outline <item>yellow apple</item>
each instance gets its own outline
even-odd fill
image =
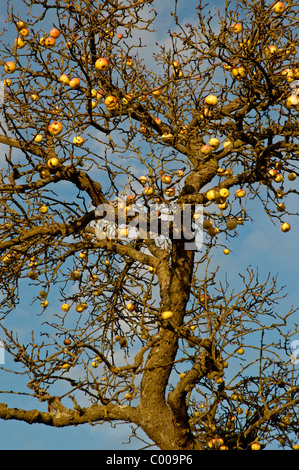
[[[166,188],[168,189],[164,189],[166,190],[164,191],[167,196],[170,197],[174,196],[175,194],[175,189],[173,188]]]
[[[212,237],[216,236],[219,232],[219,228],[217,227],[212,227],[208,229],[208,235]]]
[[[27,275],[30,279],[35,280],[39,277],[38,276],[37,272],[33,270],[29,270],[28,274]]]
[[[51,37],[57,39],[60,35],[60,33],[58,29],[54,28],[52,28],[49,34],[50,34]]]
[[[98,61],[95,62],[95,66],[97,70],[103,71],[108,69],[110,65],[109,60],[103,57],[100,58],[96,60]]]
[[[25,47],[26,43],[22,37],[17,37],[19,38],[16,38],[14,45],[18,48],[20,48],[20,49]]]
[[[207,230],[213,227],[213,222],[209,219],[205,219],[203,222],[203,228]]]
[[[46,300],[44,300],[41,302],[41,306],[44,308],[46,308],[49,304],[50,303]]]
[[[274,179],[275,182],[282,182],[283,180],[284,179],[282,174],[277,174]]]
[[[79,135],[78,135],[74,137],[73,140],[73,144],[80,147],[81,146],[83,145],[84,141],[85,141],[83,137]]]
[[[277,205],[277,210],[280,212],[284,212],[285,210],[285,204],[283,203],[281,203]]]
[[[131,302],[129,302],[126,306],[127,310],[131,312],[135,310],[135,305]]]
[[[261,444],[257,442],[255,442],[251,444],[251,449],[254,450],[260,450],[261,448]]]
[[[236,218],[230,218],[230,219],[226,221],[226,225],[228,230],[233,230],[237,227],[238,223]]]
[[[242,24],[240,23],[235,23],[232,25],[232,29],[234,33],[238,34],[242,31],[243,27],[242,29]]]
[[[229,195],[230,193],[228,189],[226,188],[222,188],[219,190],[219,194],[220,198],[224,198],[226,199]]]
[[[290,224],[286,222],[285,222],[281,224],[281,228],[280,226],[282,232],[288,232],[291,228]]]
[[[43,135],[41,134],[36,134],[34,137],[34,142],[38,143],[42,142],[43,138]]]
[[[157,96],[156,97],[161,95],[162,93],[161,89],[157,88],[159,87],[154,87],[152,91],[153,96]]]
[[[20,30],[27,27],[27,23],[22,20],[19,20],[16,24],[18,30]]]
[[[62,310],[66,312],[69,311],[70,307],[71,306],[67,303],[63,303],[61,307]]]
[[[25,37],[29,36],[29,29],[27,28],[22,28],[20,31],[20,35],[23,37]]]
[[[76,270],[72,271],[72,272],[70,276],[72,280],[79,280],[81,276],[81,275],[80,271]]]
[[[108,95],[105,99],[105,104],[108,110],[109,109],[115,109],[119,106],[118,101],[116,97],[112,95]]]
[[[70,80],[68,85],[72,88],[75,89],[79,88],[80,84],[80,79],[77,77],[74,78]]]
[[[228,207],[228,203],[226,201],[222,203],[220,203],[218,204],[218,208],[223,211],[224,209],[225,211]]]
[[[66,369],[67,370],[72,366],[68,363],[64,363],[61,367],[61,369]]]
[[[155,192],[154,191],[153,187],[146,186],[144,189],[144,194],[147,195],[151,195]]]
[[[4,68],[5,72],[8,73],[12,73],[16,70],[16,66],[15,62],[11,61],[9,61],[5,63]]]
[[[288,178],[290,181],[294,181],[297,177],[296,173],[294,172],[292,172],[288,174]]]
[[[55,46],[56,42],[55,38],[54,38],[50,36],[44,39],[44,43],[43,43],[46,47],[50,47],[50,48]]]
[[[173,141],[174,137],[172,133],[162,133],[161,138],[162,141],[166,143],[171,143]]]
[[[60,162],[59,158],[57,157],[54,157],[50,158],[47,162],[47,164],[50,169],[54,169],[58,167]]]
[[[218,98],[214,95],[209,95],[205,98],[205,102],[208,106],[213,107],[217,106],[218,102]]]
[[[63,128],[63,127],[62,123],[58,121],[55,121],[48,126],[48,130],[51,135],[58,135],[62,132]]]
[[[69,85],[70,81],[70,80],[67,74],[62,74],[59,79],[60,82],[65,85]]]
[[[244,354],[244,350],[242,347],[238,348],[237,353],[237,354],[242,355]]]
[[[139,179],[140,182],[143,186],[147,181],[147,177],[145,176],[140,176]]]
[[[166,320],[172,317],[173,316],[173,312],[171,311],[163,311],[161,314],[162,319],[165,320]]]
[[[230,250],[228,249],[224,249],[223,252],[226,256],[227,255],[230,253]]]
[[[171,183],[172,179],[172,177],[171,176],[166,174],[162,174],[161,179],[162,183],[169,184]]]
[[[76,311],[79,313],[82,313],[85,309],[84,305],[81,303],[82,304],[78,304],[76,307]]]
[[[213,150],[217,150],[220,144],[220,143],[219,139],[215,138],[210,138],[208,143],[209,145],[212,149]]]
[[[236,197],[242,198],[243,197],[246,195],[246,190],[244,189],[237,189],[235,193]]]
[[[283,2],[279,1],[277,2],[273,5],[272,9],[276,14],[280,14],[284,12],[285,8],[285,6]]]

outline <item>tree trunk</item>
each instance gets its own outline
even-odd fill
[[[175,406],[171,406],[167,401],[167,388],[169,384],[169,378],[177,352],[179,338],[176,330],[182,325],[186,307],[189,298],[191,283],[191,276],[193,269],[194,252],[184,250],[184,240],[173,241],[172,265],[168,274],[162,269],[159,277],[163,310],[172,310],[173,315],[169,321],[162,321],[159,333],[159,338],[154,344],[151,349],[145,365],[145,369],[141,385],[140,411],[141,421],[141,427],[160,449],[167,450],[201,449],[201,445],[193,436],[190,429],[187,407],[180,413],[176,413]]]

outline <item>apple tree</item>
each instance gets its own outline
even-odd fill
[[[140,428],[159,449],[185,450],[224,449],[250,450],[275,445],[296,448],[298,425],[298,375],[290,357],[290,342],[296,332],[293,307],[283,314],[277,306],[283,294],[274,275],[262,280],[251,268],[241,276],[242,285],[238,292],[227,282],[220,281],[221,265],[215,269],[211,261],[220,247],[226,256],[240,229],[245,230],[253,217],[250,206],[257,201],[274,223],[273,230],[289,231],[291,214],[287,199],[298,194],[293,182],[298,175],[298,112],[299,106],[298,1],[241,0],[235,3],[225,2],[217,10],[192,1],[197,21],[184,25],[180,20],[181,0],[172,1],[169,13],[174,25],[165,44],[150,44],[159,16],[159,3],[154,0],[25,0],[8,2],[7,17],[1,36],[1,66],[4,89],[1,110],[1,229],[0,233],[1,333],[7,360],[0,370],[3,377],[20,376],[23,391],[3,389],[8,399],[0,404],[0,418],[57,427],[124,422],[131,424],[135,436]],[[14,398],[21,392],[23,406],[14,406]]]

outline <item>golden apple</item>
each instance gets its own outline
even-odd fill
[[[66,312],[68,312],[70,308],[70,305],[67,303],[63,303],[61,307],[62,310]]]
[[[50,48],[55,46],[56,42],[55,38],[54,38],[50,36],[44,39],[44,43],[43,43],[46,47],[50,47]]]
[[[205,144],[201,146],[200,151],[205,155],[209,155],[212,151],[212,147],[211,149],[210,145],[207,145]]]
[[[286,222],[285,222],[281,224],[281,228],[280,226],[282,232],[288,232],[291,228],[290,224]]]
[[[208,95],[205,99],[206,106],[207,105],[211,107],[216,107],[218,103],[218,98],[214,95],[210,94],[212,95]]]
[[[288,174],[288,178],[290,181],[294,181],[297,177],[296,173],[294,172],[292,172]]]
[[[83,145],[85,140],[84,139],[82,136],[78,135],[74,137],[73,140],[73,144],[80,147],[81,146]]]
[[[70,81],[70,80],[67,74],[62,74],[59,79],[60,82],[65,85],[69,85]]]
[[[230,193],[228,189],[226,188],[221,188],[219,191],[219,196],[220,198],[224,198],[226,199],[229,195]]]
[[[59,158],[57,157],[54,157],[50,158],[47,162],[47,164],[50,169],[54,169],[58,167],[60,162]]]
[[[213,222],[209,219],[205,219],[203,222],[203,228],[207,230],[213,227]]]
[[[58,135],[62,132],[63,128],[63,127],[62,123],[58,121],[54,121],[48,126],[48,130],[51,135]]]
[[[5,72],[8,73],[12,73],[16,70],[16,66],[15,62],[11,61],[9,61],[5,63],[4,68]]]
[[[171,183],[172,179],[172,177],[171,176],[166,174],[162,174],[161,179],[162,183],[169,184]]]
[[[105,104],[108,110],[109,109],[115,109],[119,106],[118,101],[118,100],[115,96],[111,95],[108,95],[105,99]]]
[[[108,69],[110,66],[109,60],[103,57],[100,58],[96,60],[98,61],[95,62],[95,66],[97,70],[103,71]]]
[[[59,38],[60,34],[59,30],[55,28],[53,28],[49,31],[51,32],[49,33],[51,37],[56,39]]]
[[[41,134],[36,134],[34,137],[34,141],[35,143],[39,143],[42,142],[43,138],[43,135]]]
[[[246,195],[246,190],[244,189],[237,189],[235,193],[236,197],[242,198],[243,197]]]
[[[145,176],[140,176],[139,179],[140,182],[143,186],[147,181],[147,177]]]
[[[131,312],[135,310],[135,305],[131,302],[129,302],[126,306],[127,310]]]
[[[154,188],[152,187],[146,186],[144,189],[144,194],[147,195],[152,195],[154,192]]]
[[[70,80],[68,85],[73,89],[75,89],[79,88],[80,84],[80,79],[77,77],[74,78]]]
[[[280,14],[284,12],[285,8],[285,6],[283,2],[279,1],[277,2],[273,5],[272,9],[276,14]]]
[[[168,188],[164,190],[165,194],[169,197],[173,197],[175,194],[175,189],[171,187],[172,188]]]
[[[212,201],[216,199],[218,195],[217,191],[213,189],[211,189],[207,191],[206,196],[209,201]]]
[[[46,205],[42,205],[39,209],[39,212],[43,214],[46,214],[48,211],[48,207]]]
[[[255,442],[251,444],[251,449],[254,450],[260,450],[261,448],[261,444],[257,442]]]
[[[215,138],[210,138],[208,143],[209,145],[212,149],[213,150],[217,150],[219,147],[220,143],[219,139],[214,137]]]

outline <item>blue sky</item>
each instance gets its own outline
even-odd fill
[[[239,282],[238,273],[245,273],[247,267],[258,268],[262,279],[270,272],[274,275],[279,272],[278,280],[280,286],[287,285],[285,292],[289,293],[288,297],[279,303],[281,310],[286,312],[293,305],[298,305],[298,296],[297,292],[299,275],[298,250],[298,238],[299,222],[295,217],[288,220],[291,224],[291,231],[285,234],[280,231],[279,225],[274,226],[265,214],[260,204],[254,201],[249,206],[253,208],[253,215],[254,221],[240,228],[238,237],[231,240],[226,246],[231,250],[230,256],[225,256],[219,248],[215,254],[212,266],[221,265],[221,279],[227,273],[230,284],[234,285]],[[143,445],[136,441],[124,447],[122,443],[127,442],[130,429],[128,425],[122,424],[113,429],[109,424],[94,427],[87,425],[71,428],[58,429],[37,425],[32,425],[14,421],[0,422],[0,449],[12,450],[17,449],[66,449],[70,450],[109,449],[136,449]],[[174,4],[173,0],[164,0],[160,2],[156,1],[154,6],[161,15],[157,25],[157,30],[152,41],[160,43],[168,42],[167,31],[172,28],[172,23],[169,19],[169,12]],[[182,21],[187,22],[191,21],[196,0],[180,1],[179,11]],[[12,389],[18,386],[19,377],[5,376],[5,385],[0,372],[1,389]],[[288,209],[296,212],[298,205],[295,198],[289,198]],[[22,396],[13,396],[14,406],[22,406]],[[149,56],[152,50],[151,43],[144,53]],[[291,187],[299,189],[296,180]],[[211,2],[211,9],[219,4]],[[29,304],[26,316],[30,315]],[[6,397],[2,396],[0,400],[5,402]],[[299,335],[293,339],[299,339]],[[21,1],[17,1],[18,6]],[[19,316],[23,312],[18,312]]]

